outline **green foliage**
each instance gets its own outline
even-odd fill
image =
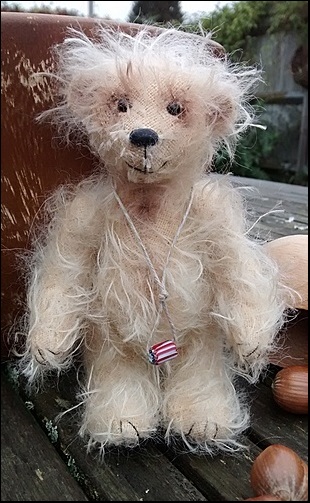
[[[183,17],[181,10],[179,1],[134,1],[132,8],[127,21],[131,22],[149,24],[162,24],[169,23],[182,23]]]
[[[231,53],[241,48],[245,48],[248,36],[255,36],[266,32],[266,23],[265,19],[266,13],[270,11],[270,1],[240,1],[230,5],[225,5],[223,8],[217,7],[213,13],[201,20],[203,28],[209,31],[214,31],[216,36],[216,40],[224,46],[227,51]]]
[[[22,4],[17,2],[13,3],[10,3],[6,1],[1,1],[1,12],[28,12],[48,14],[68,15],[71,16],[83,16],[75,9],[68,9],[60,7],[55,7],[47,5],[42,4],[39,6],[35,5],[28,7],[30,8],[25,8]]]
[[[296,172],[291,166],[277,161],[274,152],[281,147],[281,140],[282,132],[270,122],[265,130],[253,128],[241,137],[237,146],[233,160],[231,160],[226,149],[222,148],[218,151],[213,162],[212,171],[222,174],[231,173],[235,175],[250,178],[270,180],[285,183],[308,186],[308,172],[307,167],[300,173]]]
[[[275,1],[274,10],[272,18],[270,20],[270,24],[268,32],[271,33],[282,31],[293,31],[298,34],[302,43],[306,43],[308,36],[308,1]]]
[[[16,3],[10,3],[6,1],[1,1],[1,11],[6,12],[20,12],[24,11],[24,10],[20,4]]]
[[[307,48],[308,26],[308,1],[240,1],[223,7],[218,7],[209,15],[205,15],[200,19],[200,23],[205,30],[214,32],[213,38],[221,44],[231,56],[232,59],[239,60],[242,55],[242,60],[255,63],[252,40],[257,36],[268,35],[280,32],[289,33],[294,32],[299,39],[300,47],[303,51],[299,58],[297,67],[294,71],[294,80],[306,88],[308,80],[307,74],[308,64]],[[302,174],[298,174],[291,164],[283,161],[276,162],[277,155],[281,152],[280,136],[281,132],[278,126],[270,124],[266,132],[252,129],[248,134],[242,137],[236,151],[234,159],[231,163],[225,151],[220,151],[214,163],[214,171],[223,172],[231,171],[237,175],[258,178],[269,179],[286,183],[296,183],[307,185],[307,166]],[[188,31],[198,32],[198,21],[186,27]],[[285,136],[288,140],[292,137],[288,132],[282,138],[282,143]]]
[[[270,180],[269,174],[265,171],[263,167],[266,161],[276,146],[281,134],[270,124],[265,131],[254,127],[247,133],[241,137],[237,146],[234,158],[231,162],[227,152],[224,148],[219,151],[214,161],[213,170],[219,173],[223,173],[231,172],[236,175],[251,178],[256,178]]]
[[[224,46],[228,53],[232,53],[237,50],[242,49],[246,49],[247,43],[249,38],[268,33],[272,33],[280,31],[292,31],[298,34],[302,42],[307,37],[308,29],[308,1],[240,1],[223,7],[217,7],[214,12],[207,16],[204,16],[201,20],[202,27],[208,31],[214,31],[216,40]]]

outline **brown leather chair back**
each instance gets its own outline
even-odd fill
[[[12,330],[17,319],[23,315],[25,304],[25,286],[21,271],[21,253],[30,248],[30,229],[37,222],[39,209],[50,192],[60,184],[72,181],[90,173],[93,167],[94,160],[88,151],[61,146],[53,137],[56,133],[48,124],[38,124],[35,119],[38,113],[49,107],[50,95],[36,85],[30,75],[35,71],[43,71],[50,66],[53,56],[50,48],[63,40],[68,26],[80,27],[89,34],[98,21],[90,18],[82,18],[44,14],[20,13],[1,13],[1,47],[2,65],[1,116],[2,175],[1,184],[2,206],[2,271],[1,280],[2,314],[1,322],[2,334],[2,356],[7,357],[9,345],[6,341],[8,332]],[[125,31],[136,31],[139,25],[123,23],[119,27]],[[107,24],[116,25],[108,20]]]

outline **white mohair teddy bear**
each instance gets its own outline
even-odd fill
[[[99,160],[101,168],[91,177],[72,187],[61,187],[50,202],[50,220],[34,255],[28,289],[28,334],[21,366],[30,382],[36,382],[52,370],[59,372],[70,367],[77,351],[83,356],[85,375],[80,433],[103,451],[107,445],[134,445],[164,428],[166,440],[180,436],[189,449],[209,453],[219,448],[232,450],[240,448],[239,435],[248,425],[248,405],[235,388],[236,375],[241,374],[255,383],[266,364],[268,352],[274,347],[276,336],[285,319],[285,293],[279,282],[277,267],[260,244],[250,239],[240,190],[233,188],[228,177],[218,177],[208,174],[216,151],[223,144],[232,152],[237,136],[251,125],[252,118],[246,102],[259,75],[255,69],[231,64],[207,36],[190,35],[175,29],[159,30],[155,33],[143,28],[134,36],[104,26],[96,39],[90,40],[85,34],[71,30],[66,40],[57,47],[57,69],[54,75],[59,90],[54,109],[42,113],[44,118],[50,118],[67,138],[85,142]]]

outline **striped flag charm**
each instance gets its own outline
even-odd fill
[[[155,365],[159,365],[170,360],[174,358],[178,355],[177,349],[174,341],[170,340],[165,341],[154,345],[149,349],[148,354],[150,363]]]

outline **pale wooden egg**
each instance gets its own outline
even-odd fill
[[[283,276],[285,284],[296,292],[293,308],[308,310],[308,236],[306,235],[299,234],[282,237],[269,242],[264,245],[269,255],[276,261]]]

